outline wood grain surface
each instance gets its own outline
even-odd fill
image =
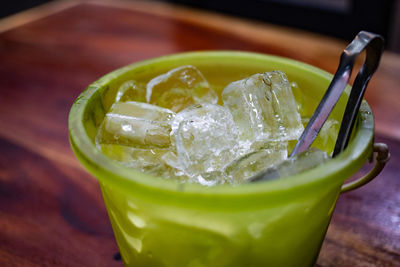
[[[0,266],[121,266],[122,262],[114,260],[114,254],[118,251],[97,182],[78,163],[69,147],[67,123],[68,112],[74,100],[84,88],[107,72],[136,61],[183,51],[218,49],[254,51],[288,57],[311,64],[331,72],[336,70],[340,53],[347,44],[335,39],[296,30],[223,16],[157,2],[108,2],[104,1],[76,2],[67,1],[54,3],[0,21]],[[376,140],[387,143],[393,157],[378,178],[361,188],[340,197],[318,260],[318,266],[400,266],[400,181],[399,177],[400,149],[400,57],[386,51],[378,71],[371,81],[366,97],[376,117]],[[365,166],[364,173],[371,167]]]

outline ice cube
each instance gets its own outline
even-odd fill
[[[192,179],[193,182],[199,183],[202,185],[209,186],[213,186],[219,184],[232,184],[232,181],[230,177],[228,177],[224,171],[218,171],[215,171],[203,173],[198,175],[193,178]]]
[[[166,153],[161,157],[161,160],[174,171],[173,175],[177,177],[186,177],[186,175],[182,166],[179,161],[175,151],[170,151]]]
[[[188,90],[183,89],[179,88],[174,88],[170,90],[163,93],[156,102],[157,105],[163,107],[170,108],[173,112],[178,112],[182,110],[187,107],[195,104],[195,102],[190,91]]]
[[[326,152],[315,148],[312,148],[308,150],[293,157],[287,159],[276,166],[269,168],[266,172],[262,172],[257,175],[253,176],[249,181],[264,181],[269,180],[276,179],[289,176],[303,172],[314,168],[323,163],[329,159]]]
[[[305,112],[305,94],[300,86],[295,82],[291,82],[290,84],[292,91],[294,97],[297,104],[297,109],[301,115],[302,114]]]
[[[175,178],[180,181],[187,180],[188,177],[183,177],[183,174],[169,165],[167,163],[164,159],[168,154],[172,153],[169,149],[155,148],[150,149],[142,148],[138,148],[127,146],[122,145],[106,144],[102,144],[98,146],[102,152],[106,155],[115,160],[118,161],[124,165],[152,175],[164,177],[169,178]]]
[[[339,122],[337,120],[329,118],[330,119],[326,120],[319,133],[313,143],[312,146],[321,150],[332,152],[335,145],[339,130],[340,126]],[[302,123],[306,126],[310,119],[308,118],[302,118]]]
[[[238,135],[236,126],[233,121],[232,116],[227,108],[215,104],[203,103],[187,108],[176,114],[172,126],[172,137],[175,141],[176,145],[178,161],[183,170],[190,176],[198,175],[198,174],[220,170],[236,157]]]
[[[239,135],[242,140],[259,140],[261,139],[273,141],[284,141],[298,139],[305,128],[301,123],[300,115],[297,110],[297,105],[292,93],[287,77],[282,71],[274,71],[254,75],[248,78],[231,83],[223,90],[222,95],[224,106],[228,107],[232,114],[233,118],[239,129]]]
[[[236,160],[230,164],[226,167],[225,171],[228,177],[230,177],[233,182],[237,184],[243,182],[247,179],[260,172],[278,164],[287,158],[287,144],[284,142],[271,142],[262,148],[258,150],[245,155]]]
[[[332,147],[333,148],[336,142],[336,141],[338,134],[340,125],[338,121],[334,119],[328,119],[324,124],[320,131],[319,136],[316,141],[320,144],[316,147],[318,147],[323,150],[326,150]]]
[[[139,170],[145,170],[150,169],[154,167],[158,167],[161,163],[160,158],[166,153],[170,151],[167,149],[154,149],[137,148],[128,146],[111,144],[101,144],[100,149],[103,153],[112,158],[128,166],[135,168]]]
[[[123,102],[127,101],[146,102],[146,92],[145,85],[136,81],[131,80],[133,81],[128,81],[121,85],[118,90],[116,95],[115,102],[119,102],[119,101]]]
[[[147,148],[158,147],[170,147],[170,134],[171,128],[170,123],[175,115],[175,113],[167,109],[144,103],[129,101],[127,102],[118,102],[114,104],[106,115],[97,135],[96,140],[97,144],[112,144],[127,145],[135,147],[143,147]]]
[[[177,112],[196,103],[202,103],[204,102],[216,104],[218,101],[218,96],[215,91],[211,88],[209,84],[201,73],[196,67],[189,65],[183,66],[173,69],[166,73],[158,76],[149,81],[146,88],[146,98],[147,102],[163,107],[168,108],[176,112]]]

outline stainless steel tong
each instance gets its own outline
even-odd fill
[[[366,50],[366,58],[364,63],[356,77],[349,96],[332,157],[334,157],[346,148],[353,128],[355,123],[358,112],[367,86],[370,79],[378,66],[384,46],[384,39],[379,35],[365,31],[361,31],[350,44],[346,47],[341,56],[340,63],[331,83],[304,131],[297,143],[290,156],[293,156],[305,151],[310,147],[334,107],[338,101],[350,78],[356,58],[358,57],[363,50]]]
[[[290,156],[291,157],[308,150],[336,104],[344,90],[351,76],[356,58],[365,50],[366,54],[365,62],[359,71],[356,77],[349,96],[332,156],[333,158],[345,149],[349,141],[366,88],[370,79],[377,68],[384,48],[384,40],[382,36],[361,30],[354,39],[344,50],[341,56],[338,68],[327,90],[292,152]],[[248,179],[252,182],[266,180],[265,174],[269,172],[265,172]]]

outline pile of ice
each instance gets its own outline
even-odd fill
[[[218,96],[198,69],[193,66],[182,66],[154,78],[145,85],[131,80],[122,85],[116,95],[116,101],[106,115],[96,137],[96,144],[104,153],[128,166],[154,175],[207,185],[223,184],[225,183],[236,184],[244,182],[253,175],[272,167],[287,166],[288,142],[299,138],[304,129],[301,117],[287,77],[282,71],[275,71],[256,74],[243,80],[235,81],[226,86],[222,93],[222,105],[218,105]],[[296,160],[291,159],[289,166],[296,165]],[[319,157],[322,161],[327,157]],[[307,156],[314,153],[310,151]]]

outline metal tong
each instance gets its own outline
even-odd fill
[[[338,136],[332,156],[333,158],[345,149],[349,141],[365,91],[369,81],[378,66],[384,47],[384,40],[382,36],[361,30],[354,39],[344,50],[341,56],[338,68],[327,90],[292,152],[290,158],[309,149],[344,90],[351,76],[355,61],[362,51],[366,50],[366,58],[364,63],[357,75],[350,93],[343,117]],[[251,182],[264,180],[263,173],[261,173],[252,178]]]
[[[378,66],[384,46],[384,40],[382,36],[362,30],[349,45],[344,50],[341,56],[340,63],[331,83],[304,131],[297,143],[290,156],[293,156],[305,151],[310,147],[334,107],[338,101],[350,78],[355,61],[362,51],[366,49],[366,58],[364,63],[356,77],[349,96],[332,157],[334,157],[345,149],[348,144],[364,94],[369,81]]]

